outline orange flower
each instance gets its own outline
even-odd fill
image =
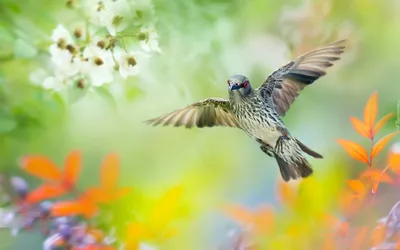
[[[87,189],[77,200],[58,202],[53,205],[52,211],[52,215],[55,216],[82,215],[88,218],[94,216],[98,210],[98,204],[108,204],[124,196],[130,192],[131,188],[117,188],[117,181],[119,173],[119,169],[118,156],[115,154],[109,154],[103,162],[100,174],[100,185],[101,186]]]
[[[47,182],[27,195],[27,201],[33,203],[46,199],[55,198],[73,190],[75,187],[81,167],[81,153],[77,151],[73,151],[66,158],[64,166],[64,171],[59,170],[53,162],[44,156],[33,155],[24,157],[21,163],[24,170],[30,174],[40,178]]]

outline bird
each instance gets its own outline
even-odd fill
[[[156,118],[144,121],[150,125],[155,126],[159,125],[191,128],[196,127],[200,128],[221,126],[237,128],[242,130],[259,144],[262,151],[270,157],[275,158],[281,174],[282,179],[286,182],[308,177],[314,172],[304,154],[320,160],[323,156],[308,147],[289,132],[282,119],[302,90],[326,74],[326,69],[332,66],[334,62],[340,59],[345,47],[345,40],[339,40],[314,49],[300,56],[289,62],[269,75],[258,88],[253,88],[248,78],[242,75],[232,75],[227,81],[229,98],[208,98]]]

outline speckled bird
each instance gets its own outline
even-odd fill
[[[303,152],[315,158],[323,158],[320,154],[309,148],[292,135],[281,120],[303,88],[311,84],[321,77],[326,74],[325,69],[332,66],[334,61],[340,60],[340,56],[344,51],[343,40],[320,47],[300,56],[277,70],[267,77],[257,90],[252,87],[248,78],[242,75],[233,75],[227,80],[229,96],[229,100],[221,98],[210,98],[201,101],[146,122],[153,125],[173,125],[177,127],[182,126],[189,128],[196,126],[200,128],[206,127],[223,126],[235,127],[241,129],[258,142],[262,151],[271,157],[275,158],[279,167],[281,175],[284,181],[308,177],[313,171]]]

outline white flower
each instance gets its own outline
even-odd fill
[[[113,80],[113,70],[114,64],[111,52],[108,50],[103,49],[102,49],[94,44],[87,46],[83,52],[83,57],[87,60],[82,62],[81,63],[81,73],[88,75],[92,86],[100,86],[104,84]]]
[[[62,25],[58,25],[56,29],[54,30],[52,35],[52,39],[55,43],[50,46],[49,50],[51,57],[51,59],[54,64],[56,68],[55,70],[59,74],[67,77],[75,75],[79,71],[78,65],[73,61],[74,57],[72,52],[75,48],[72,44],[72,39],[69,33]]]
[[[63,79],[59,77],[53,76],[48,76],[43,82],[43,87],[46,89],[58,91],[62,89],[64,86],[64,79]]]
[[[53,30],[51,38],[56,43],[62,42],[61,41],[65,42],[65,44],[69,44],[72,43],[72,38],[69,32],[67,31],[63,25],[59,24],[56,28],[56,29]]]
[[[95,14],[95,18],[99,23],[100,25],[104,25],[112,36],[115,36],[117,32],[124,30],[128,25],[128,19],[132,14],[130,11],[130,4],[125,0],[106,0],[102,2],[103,6],[98,6],[97,13]]]
[[[161,53],[161,49],[159,48],[158,39],[158,35],[155,29],[156,28],[150,27],[146,28],[141,28],[141,30],[139,34],[139,39],[141,39],[140,44],[140,45],[144,51],[150,52],[153,51]]]
[[[142,65],[145,63],[148,56],[138,51],[134,51],[126,52],[120,49],[119,50],[115,50],[115,56],[117,61],[119,65],[119,72],[122,78],[126,79],[129,76],[137,75],[140,71]]]

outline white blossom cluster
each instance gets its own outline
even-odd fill
[[[138,74],[148,58],[154,53],[160,53],[161,51],[158,45],[158,36],[151,20],[141,20],[141,13],[152,8],[151,3],[145,0],[83,0],[79,1],[69,1],[74,10],[82,10],[87,16],[82,16],[84,25],[76,27],[70,27],[72,32],[60,23],[54,30],[51,36],[52,43],[49,48],[51,63],[50,75],[42,69],[31,74],[31,81],[42,86],[47,89],[51,89],[57,91],[62,89],[66,86],[75,86],[79,88],[90,86],[96,87],[113,81],[119,76],[125,79],[130,76]]]

